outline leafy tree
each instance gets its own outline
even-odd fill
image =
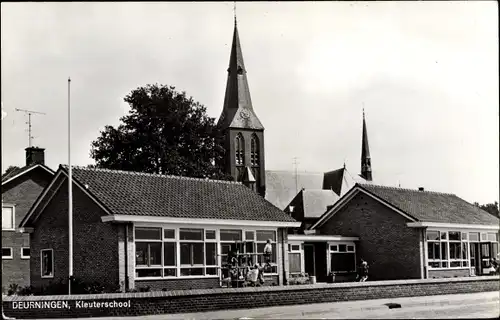
[[[495,216],[500,217],[499,209],[499,205],[497,201],[493,202],[495,203],[484,204],[486,205],[480,205],[479,207],[484,210]]]
[[[11,172],[15,170],[19,170],[20,168],[18,166],[14,166],[12,165],[8,167],[5,172],[4,175],[6,175]]]
[[[129,171],[178,175],[194,177],[230,180],[231,176],[227,175],[217,164],[223,159],[224,150],[219,142],[222,137],[215,124],[215,119],[207,116],[205,107],[187,96],[185,92],[180,93],[175,91],[175,87],[155,84],[137,88],[125,97],[124,101],[130,105],[130,113],[120,119],[121,123],[117,128],[108,125],[98,138],[92,143],[90,156],[96,161],[96,167]]]

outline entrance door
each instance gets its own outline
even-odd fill
[[[490,243],[481,243],[480,245],[481,249],[480,253],[481,263],[481,269],[489,268],[490,266]]]
[[[475,269],[475,275],[481,275],[481,267],[479,249],[479,243],[470,243],[470,267]]]
[[[315,268],[315,254],[314,245],[312,244],[304,244],[304,261],[305,273],[306,273],[310,276],[314,276],[316,275]]]

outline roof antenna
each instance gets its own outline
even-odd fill
[[[295,177],[296,191],[296,195],[298,192],[298,163],[297,159],[299,158],[295,157],[293,158],[293,162],[295,169]]]
[[[29,146],[31,149],[32,145],[32,141],[34,138],[32,135],[32,125],[31,116],[35,114],[46,115],[45,113],[41,112],[16,108],[15,110],[21,112],[23,112],[28,115],[28,122],[25,123],[28,124],[28,130]]]

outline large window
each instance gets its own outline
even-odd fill
[[[266,272],[276,272],[276,232],[234,229],[224,229],[220,230],[196,228],[187,228],[135,227],[136,278],[148,278],[204,276],[219,276],[219,268],[227,263],[227,254],[237,245],[241,253],[249,254],[252,263],[259,262],[265,262],[261,256],[267,239],[272,239],[273,250],[272,261],[273,269]]]
[[[356,270],[355,244],[335,244],[330,246],[330,271],[335,273],[352,272],[356,271]]]
[[[15,230],[15,213],[14,206],[3,205],[2,208],[2,230]]]
[[[41,252],[40,256],[41,260],[41,277],[44,278],[53,278],[54,276],[54,259],[53,250],[51,249],[42,249]]]
[[[235,161],[237,166],[241,166],[244,165],[244,152],[245,154],[244,145],[244,140],[242,135],[240,134],[238,134],[235,139]]]
[[[468,253],[468,233],[457,231],[442,231],[430,230],[426,232],[428,259],[428,266],[431,268],[463,268],[469,266]]]

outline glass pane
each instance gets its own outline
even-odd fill
[[[264,248],[266,244],[264,243],[257,243],[257,253],[261,253],[261,255],[264,251]]]
[[[497,240],[497,234],[495,233],[488,233],[488,240],[494,242],[498,241]]]
[[[447,246],[444,242],[443,245],[441,247],[441,258],[442,260],[446,260],[448,255],[447,254]]]
[[[344,254],[336,253],[332,253],[331,256],[331,270],[334,272],[344,272],[355,271],[355,264],[354,253],[342,253]]]
[[[176,243],[174,242],[165,242],[164,245],[164,265],[167,266],[175,266],[176,264]]]
[[[467,233],[466,232],[462,232],[461,234],[462,238],[462,240],[467,240]]]
[[[242,231],[240,230],[220,230],[220,240],[223,241],[238,241],[242,240]]]
[[[300,251],[300,245],[292,245],[292,250],[295,251]]]
[[[463,260],[462,263],[462,267],[467,267],[468,265],[468,260]]]
[[[301,257],[300,253],[289,253],[289,272],[292,273],[300,273],[301,271]]]
[[[10,248],[2,248],[2,256],[4,257],[8,257],[12,256],[12,249]]]
[[[164,238],[167,239],[175,239],[175,230],[171,229],[164,229]]]
[[[439,268],[440,266],[440,262],[429,262],[429,267],[435,268]]]
[[[14,228],[13,223],[13,208],[11,207],[2,207],[2,229],[12,229]]]
[[[22,255],[25,256],[30,256],[30,248],[22,248]]]
[[[180,257],[182,265],[191,264],[192,258],[191,249],[191,245],[188,243],[182,243],[180,244],[180,248],[181,254],[180,252],[181,257]]]
[[[447,268],[448,266],[447,262],[442,262],[441,265],[442,268]]]
[[[429,242],[427,243],[428,247],[427,249],[428,253],[428,259],[432,259],[431,260],[435,259],[434,254],[435,250],[434,252],[434,247],[435,243],[431,243]]]
[[[461,239],[461,233],[457,231],[450,231],[449,234],[449,240],[452,241],[460,241]]]
[[[161,228],[150,228],[138,227],[136,228],[135,229],[135,239],[158,240],[161,240]]]
[[[245,245],[245,253],[254,253],[254,242],[246,242]]]
[[[427,231],[426,234],[427,236],[427,240],[439,240],[439,231]]]
[[[486,241],[487,239],[487,233],[481,233],[481,240]]]
[[[336,245],[332,245],[331,247],[330,245],[330,250],[333,251],[338,251],[338,246]]]
[[[347,246],[347,251],[350,252],[354,252],[354,246]]]
[[[167,269],[164,269],[164,277],[175,277],[177,274],[177,269],[171,268]]]
[[[446,240],[447,238],[447,232],[441,232],[440,235],[442,240]]]
[[[199,276],[203,275],[203,268],[182,268],[181,271],[181,276]]]
[[[254,233],[253,231],[246,231],[245,234],[246,240],[255,240]]]
[[[269,239],[271,239],[271,241],[276,241],[276,235],[275,231],[268,231],[258,230],[256,231],[257,237],[257,241],[266,241]]]
[[[150,265],[161,265],[161,259],[162,243],[156,242],[154,243],[149,243],[150,257]]]
[[[203,229],[180,229],[180,240],[203,240]]]
[[[440,251],[441,253],[440,247],[446,248],[445,247],[447,246],[444,244],[441,246],[441,244],[439,243],[433,243],[434,251],[434,258],[432,259],[439,259],[441,258]],[[446,255],[445,253],[443,257],[446,257]]]
[[[204,252],[205,252],[203,243],[194,243],[192,244],[193,248],[193,264],[198,265],[196,264],[202,265],[204,264],[204,260],[205,256]]]
[[[339,252],[346,252],[347,250],[347,249],[346,245],[339,245]]]
[[[221,244],[221,253],[222,255],[226,255],[230,252],[231,246],[230,244]]]
[[[206,239],[209,240],[215,240],[216,238],[216,234],[214,230],[206,230]]]
[[[217,275],[217,268],[206,268],[206,275]]]
[[[492,243],[492,257],[497,258],[498,260],[498,256],[499,250],[498,252],[499,244],[497,243]]]
[[[449,244],[450,248],[450,259],[461,259],[461,244],[459,243],[451,243]]]
[[[147,265],[147,259],[148,247],[148,243],[144,242],[137,242],[136,244],[135,242],[136,252],[136,266],[141,265]]]
[[[462,245],[462,253],[461,255],[462,259],[466,259],[468,258],[467,253],[468,249],[467,251],[467,243],[463,242]]]
[[[216,247],[216,243],[207,243],[206,246],[206,265],[217,265],[217,258]]]
[[[161,274],[162,270],[160,269],[136,269],[136,277],[140,278],[143,277],[161,277]]]
[[[461,267],[461,261],[451,261],[450,263],[450,267]]]
[[[472,232],[470,233],[469,234],[470,241],[479,241],[479,233],[475,232],[474,233]]]

